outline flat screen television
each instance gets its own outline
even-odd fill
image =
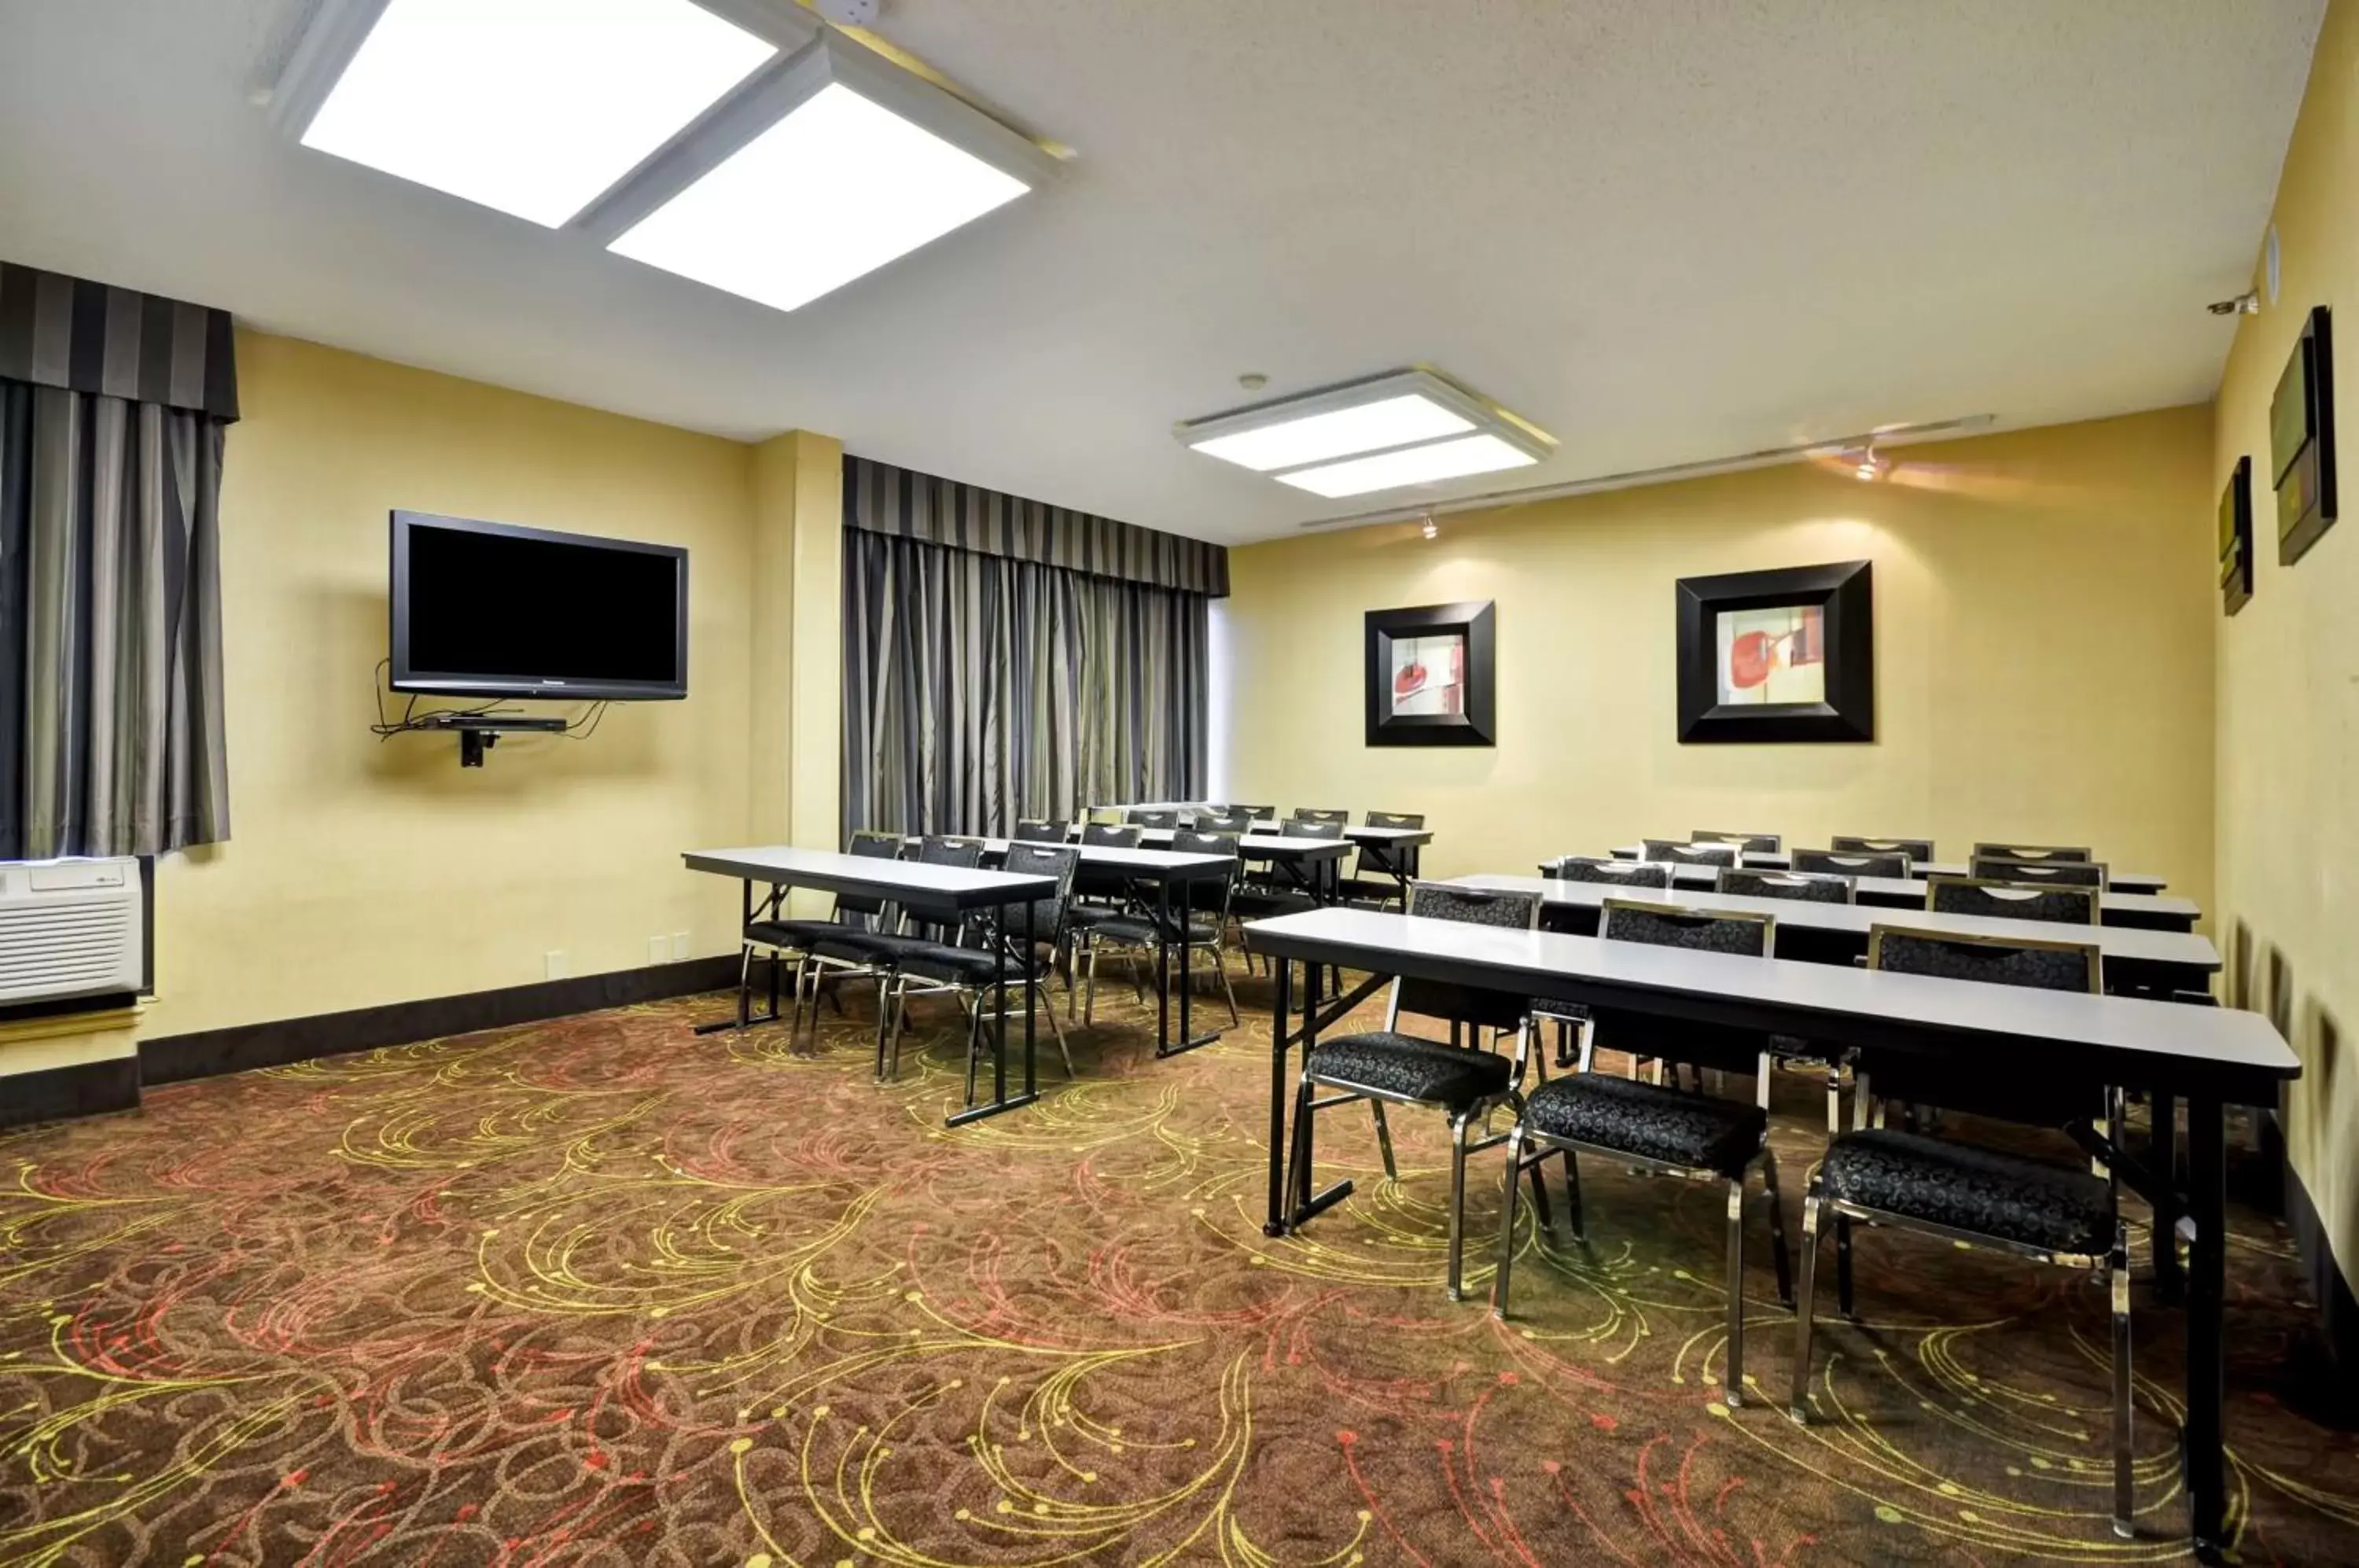
[[[390,683],[396,691],[479,697],[621,700],[677,699],[686,696],[688,560],[686,550],[397,510],[390,515]]]

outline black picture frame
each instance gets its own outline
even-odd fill
[[[1872,563],[1862,561],[1681,579],[1677,583],[1678,737],[1682,744],[1872,742],[1875,738],[1875,700]],[[1817,606],[1823,615],[1824,701],[1815,702],[1723,703],[1719,701],[1716,639],[1720,615],[1730,611]]]
[[[1495,638],[1494,601],[1471,602],[1366,612],[1364,621],[1365,744],[1370,746],[1495,746]],[[1462,639],[1462,699],[1459,712],[1435,714],[1403,714],[1394,712],[1393,644],[1405,638],[1454,636]]]
[[[2220,578],[2223,615],[2234,616],[2252,597],[2254,583],[2254,553],[2251,490],[2252,461],[2248,455],[2239,457],[2220,499],[2218,513]]]
[[[2337,521],[2337,465],[2334,446],[2333,378],[2330,310],[2321,304],[2310,310],[2274,394],[2271,406],[2271,476],[2276,497],[2279,565],[2291,566]]]

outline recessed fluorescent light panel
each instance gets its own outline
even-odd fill
[[[1430,370],[1411,369],[1182,424],[1175,434],[1192,450],[1277,478],[1283,483],[1331,498],[1375,493],[1530,464],[1549,454],[1556,442],[1546,433]]]
[[[308,146],[552,228],[565,223],[777,52],[777,48],[687,0],[388,0],[299,138]]]

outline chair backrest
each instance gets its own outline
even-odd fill
[[[1249,831],[1254,819],[1242,812],[1199,813],[1194,819],[1192,826],[1199,833],[1240,835]]]
[[[1848,853],[1898,854],[1907,855],[1913,864],[1935,859],[1935,842],[1928,838],[1880,837],[1839,834],[1832,836],[1830,843],[1832,849]]]
[[[1252,805],[1232,802],[1227,809],[1230,815],[1242,815],[1256,821],[1270,821],[1275,819],[1277,809],[1274,805]]]
[[[2084,1090],[2050,1083],[2035,1071],[1995,1073],[1974,1062],[1971,1053],[1933,1059],[1912,1053],[1862,1048],[1854,1062],[1865,1092],[1876,1097],[1951,1108],[2023,1124],[2059,1127],[2098,1109]],[[2102,990],[2102,959],[2095,944],[2038,939],[1968,937],[1897,926],[1871,927],[1867,964],[1874,970],[2072,992]]]
[[[1832,850],[1796,849],[1789,855],[1790,869],[1799,872],[1827,874],[1855,877],[1860,877],[1906,878],[1910,876],[1910,858],[1904,853],[1848,853]]]
[[[1523,1024],[1528,1000],[1501,992],[1474,989],[1440,982],[1396,978],[1387,1006],[1386,1028],[1396,1028],[1401,1012],[1495,1029],[1516,1029]],[[1438,883],[1414,882],[1408,890],[1407,913],[1420,918],[1526,931],[1537,929],[1543,900],[1538,893],[1502,889],[1479,889]]]
[[[1998,843],[1979,843],[1974,845],[1972,858],[1994,858],[2032,861],[2087,862],[2094,858],[2089,847],[2051,846]]]
[[[984,848],[984,841],[978,838],[928,835],[922,840],[918,858],[920,863],[934,866],[973,868],[978,866]]]
[[[1326,809],[1297,808],[1291,814],[1291,820],[1339,823],[1348,823],[1349,811],[1340,809]]]
[[[898,860],[903,855],[907,845],[902,835],[862,829],[853,834],[847,852],[856,856]],[[875,918],[884,913],[887,899],[839,894],[834,900],[834,912],[838,920],[853,917]]]
[[[1030,901],[1033,940],[1055,944],[1062,941],[1071,890],[1080,858],[1078,850],[1018,841],[1009,844],[1002,869],[1014,874],[1054,877],[1058,887],[1052,898]],[[1020,914],[1008,916],[1006,929],[1009,940],[1019,939],[1024,928]]]
[[[1418,830],[1423,830],[1425,819],[1422,813],[1398,813],[1373,811],[1365,812],[1364,825],[1371,827]]]
[[[1610,858],[1566,855],[1557,864],[1560,879],[1605,885],[1668,888],[1672,875],[1668,865]]]
[[[1282,836],[1332,840],[1340,840],[1343,835],[1344,819],[1340,814],[1332,818],[1294,818],[1282,824]]]
[[[1012,835],[1015,840],[1039,843],[1063,844],[1068,839],[1068,824],[1060,821],[1038,819],[1027,819],[1016,822]]]
[[[1175,886],[1174,906],[1190,915],[1199,911],[1216,912],[1224,922],[1238,871],[1238,833],[1201,829],[1177,831],[1170,847],[1174,853],[1224,855],[1232,861],[1226,872],[1217,880],[1218,898],[1203,896],[1207,879],[1192,879]]]
[[[1365,876],[1416,878],[1419,870],[1419,846],[1415,844],[1364,843],[1358,848],[1356,873]],[[1371,810],[1364,814],[1364,826],[1375,828],[1421,830],[1424,825],[1423,814],[1386,812]]]
[[[1651,862],[1715,866],[1735,866],[1739,850],[1738,845],[1723,844],[1693,844],[1680,841],[1647,839],[1645,843],[1645,859]]]
[[[1211,830],[1199,828],[1191,830],[1180,830],[1176,833],[1171,847],[1174,853],[1226,855],[1234,858],[1237,853],[1239,833],[1233,830]]]
[[[1091,823],[1084,827],[1082,843],[1087,846],[1131,849],[1138,847],[1142,830],[1136,826]]]
[[[1175,829],[1179,824],[1180,813],[1176,811],[1134,810],[1127,813],[1128,822],[1141,828],[1162,829]]]
[[[1969,863],[1972,879],[2018,883],[2025,885],[2057,885],[2093,887],[2102,890],[2107,886],[2108,867],[2103,863],[2082,861],[2037,861],[1979,855]]]
[[[1835,903],[1851,903],[1855,898],[1853,880],[1844,877],[1801,873],[1788,873],[1724,867],[1718,872],[1715,887],[1720,893],[1740,896]]]
[[[2015,883],[1946,877],[1929,879],[1929,907],[1931,912],[2086,925],[2097,923],[2100,899],[2097,888],[2064,886],[2028,887]]]
[[[1774,950],[1774,919],[1767,913],[1701,909],[1608,898],[1602,906],[1598,933],[1602,939],[1765,958]]]
[[[1773,833],[1730,833],[1698,830],[1690,833],[1690,844],[1733,844],[1746,853],[1777,854],[1783,848],[1782,836]]]

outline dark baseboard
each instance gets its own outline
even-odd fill
[[[603,1008],[735,986],[739,960],[729,955],[473,993],[146,1040],[139,1047],[140,1078],[150,1086],[580,1014]]]
[[[2321,1363],[2296,1384],[2310,1388],[2318,1407],[2314,1413],[2347,1421],[2359,1412],[2359,1300],[2335,1258],[2316,1209],[2298,1173],[2287,1163],[2283,1185],[2285,1214],[2318,1304],[2320,1334],[2317,1345],[2299,1354]]]
[[[133,1109],[138,1106],[141,1088],[140,1060],[136,1054],[0,1077],[0,1128]]]

